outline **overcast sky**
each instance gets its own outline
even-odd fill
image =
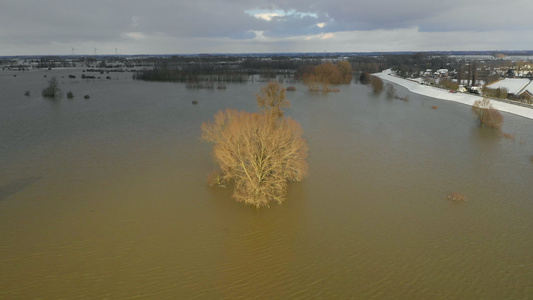
[[[0,0],[0,55],[48,55],[87,54],[99,54],[152,54],[303,52],[429,51],[439,50],[533,50],[533,2],[529,0],[348,0],[275,0],[268,1],[250,0],[82,0]]]

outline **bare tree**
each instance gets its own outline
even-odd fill
[[[491,104],[489,99],[485,98],[482,100],[476,100],[472,106],[472,110],[473,114],[477,117],[479,122],[481,126],[485,126],[497,129],[501,129],[503,122],[503,118],[499,111],[493,108],[492,104]]]
[[[48,81],[48,87],[42,90],[42,95],[45,97],[49,97],[54,98],[58,96],[59,96],[60,90],[59,86],[59,82],[55,76],[54,76],[49,80]]]
[[[267,85],[261,88],[261,94],[257,94],[256,97],[257,103],[260,109],[274,116],[281,117],[283,116],[282,108],[286,108],[290,107],[290,101],[286,100],[286,96],[285,89],[278,83],[274,81],[270,81]]]
[[[214,122],[202,123],[202,139],[215,144],[213,154],[220,169],[217,174],[211,176],[213,185],[225,186],[227,182],[234,181],[234,191],[233,196],[237,201],[253,205],[257,208],[268,207],[270,202],[276,202],[281,204],[285,197],[288,181],[301,181],[308,173],[308,166],[306,160],[308,149],[300,124],[290,118],[282,117],[281,107],[288,105],[283,92],[279,91],[279,84],[273,83],[262,89],[263,94],[257,96],[258,102],[263,111],[258,113],[251,113],[229,109],[215,113]]]
[[[394,86],[390,83],[387,83],[386,86],[385,90],[388,98],[393,98],[397,97],[396,90]]]

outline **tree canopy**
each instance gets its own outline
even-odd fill
[[[290,104],[285,98],[284,89],[277,83],[269,83],[257,97],[258,104],[262,112],[252,113],[230,109],[216,113],[213,122],[202,123],[202,140],[214,143],[213,155],[219,167],[219,171],[212,179],[211,185],[224,185],[228,182],[234,182],[234,191],[233,196],[237,201],[253,205],[257,208],[268,207],[271,202],[283,203],[285,197],[288,181],[301,181],[308,173],[308,167],[306,159],[308,150],[307,143],[303,137],[303,130],[298,122],[288,117],[284,117],[280,107],[286,107]]]

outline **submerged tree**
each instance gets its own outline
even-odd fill
[[[283,112],[282,108],[286,108],[290,107],[290,101],[286,100],[286,96],[285,89],[280,87],[279,83],[274,81],[270,81],[267,85],[261,88],[261,94],[257,94],[256,97],[257,103],[260,109],[274,116],[279,117],[283,117]]]
[[[375,94],[379,94],[383,91],[384,85],[384,83],[382,79],[376,76],[373,76],[373,74],[370,78],[370,83]]]
[[[390,83],[387,83],[386,86],[385,90],[388,98],[393,98],[397,97],[396,90],[394,86]]]
[[[60,91],[61,91],[59,87],[59,82],[55,76],[54,76],[49,80],[48,81],[48,87],[42,90],[42,96],[47,97],[55,98],[55,97],[59,96]]]
[[[301,181],[308,173],[308,166],[306,160],[308,147],[303,135],[302,128],[298,122],[287,117],[283,117],[278,104],[287,103],[281,90],[283,88],[276,83],[267,86],[262,95],[258,95],[258,104],[264,111],[257,113],[252,113],[230,109],[216,113],[213,122],[202,124],[202,139],[215,144],[213,153],[215,160],[220,168],[219,173],[212,177],[212,184],[223,185],[230,181],[234,181],[234,191],[233,196],[237,201],[253,205],[257,208],[268,207],[270,202],[274,201],[281,204],[285,197],[288,181]],[[269,94],[267,91],[275,92]]]
[[[503,122],[503,118],[499,111],[493,108],[492,104],[491,104],[489,99],[485,98],[482,100],[476,100],[472,106],[472,111],[479,121],[480,125],[490,127],[490,128],[501,129]]]

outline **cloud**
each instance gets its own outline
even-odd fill
[[[146,37],[143,33],[137,32],[126,32],[128,33],[123,33],[123,36],[130,39],[139,40],[145,39]]]
[[[308,40],[324,40],[331,39],[335,37],[335,34],[331,33],[324,33],[326,34],[321,34],[309,36],[307,36],[303,39]]]
[[[271,21],[273,17],[281,17],[282,15],[283,14],[272,12],[268,12],[266,13],[261,13],[251,14],[255,17],[259,19],[262,19],[266,21]]]
[[[457,0],[440,1],[414,0],[376,0],[372,1],[350,0],[270,0],[267,5],[263,0],[234,0],[230,1],[208,0],[185,1],[165,0],[117,0],[113,1],[95,0],[46,0],[4,0],[0,12],[0,39],[2,43],[0,54],[14,54],[10,51],[50,51],[59,45],[74,45],[77,49],[85,45],[94,45],[100,49],[105,49],[106,45],[116,45],[166,53],[183,51],[218,52],[217,49],[249,52],[255,49],[263,49],[272,51],[301,50],[313,51],[317,48],[337,49],[341,51],[362,48],[360,44],[373,41],[372,35],[383,39],[379,42],[369,44],[381,49],[429,49],[431,44],[418,42],[425,39],[434,41],[435,37],[446,37],[446,44],[441,44],[448,49],[497,47],[501,49],[533,49],[533,41],[524,33],[529,33],[531,16],[529,11],[530,3],[525,0],[492,1],[480,0],[461,1]],[[403,37],[405,42],[388,33],[414,33]],[[350,39],[352,46],[343,44],[344,39]],[[386,39],[395,40],[391,44]],[[323,46],[318,42],[329,43]]]

